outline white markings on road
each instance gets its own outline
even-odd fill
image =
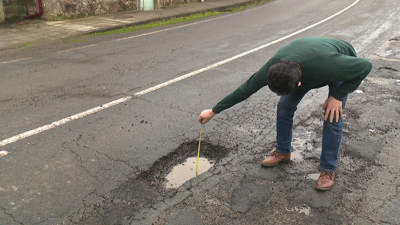
[[[375,55],[370,55],[369,57],[372,59],[384,60],[385,61],[400,62],[400,58],[393,58],[383,57]]]
[[[102,110],[130,100],[134,97],[141,96],[172,84],[206,71],[227,63],[252,53],[287,39],[321,24],[337,16],[351,8],[361,0],[356,0],[356,1],[344,9],[333,15],[327,18],[309,26],[300,30],[273,41],[266,44],[242,53],[209,66],[192,72],[173,79],[157,85],[136,93],[132,96],[124,97],[108,103],[85,111],[49,124],[43,126],[26,132],[9,138],[4,140],[0,142],[0,147],[7,145],[30,136],[43,132],[67,123],[72,121],[92,114],[98,112]]]
[[[102,110],[132,99],[132,96],[127,96],[108,103],[91,109],[85,111],[65,118],[54,122],[29,131],[23,133],[4,140],[0,142],[0,146],[4,146],[17,141],[25,138],[42,132],[56,127],[67,123],[77,119],[82,118],[88,115],[98,112]]]
[[[0,157],[7,155],[9,153],[6,151],[0,151]]]
[[[25,60],[32,59],[32,57],[26,57],[28,58],[24,58],[13,60],[1,62],[2,64],[6,64],[10,63],[17,62]]]
[[[75,50],[78,50],[90,47],[96,46],[98,44],[92,44],[94,45],[89,45],[81,47],[69,49],[68,50],[58,51],[55,53],[60,53],[67,52]]]
[[[228,14],[230,15],[220,16],[221,17],[205,20],[204,20],[183,25],[174,27],[161,30],[152,32],[150,32],[138,35],[128,37],[119,39],[116,40],[119,41],[126,40],[143,36],[148,36],[146,35],[154,34],[158,33],[172,30],[185,27],[194,25],[202,23],[207,22],[218,19],[221,19],[230,16],[235,15],[237,14]],[[247,10],[246,12],[248,12]]]

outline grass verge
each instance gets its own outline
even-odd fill
[[[146,29],[164,26],[183,22],[187,21],[196,20],[202,18],[209,17],[222,14],[227,13],[242,11],[248,8],[261,5],[274,0],[259,0],[257,1],[253,1],[249,3],[242,5],[224,9],[222,10],[215,10],[198,13],[187,16],[167,19],[161,21],[157,21],[146,24],[126,27],[118,29],[101,32],[97,32],[83,36],[95,36],[106,35],[126,33],[142,29]]]

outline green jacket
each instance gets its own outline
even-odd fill
[[[267,85],[267,74],[270,67],[280,60],[288,60],[297,62],[301,67],[302,71],[301,84],[299,88],[308,90],[324,86],[333,81],[344,81],[331,96],[338,100],[342,100],[346,95],[356,90],[362,81],[368,75],[372,68],[372,63],[364,58],[358,58],[353,46],[346,42],[341,40],[336,39],[313,37],[315,38],[304,38],[296,40],[281,49],[257,72],[252,75],[248,80],[233,92],[220,101],[217,105],[213,107],[213,112],[218,113],[246,99],[261,88]]]

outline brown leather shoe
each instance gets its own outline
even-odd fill
[[[284,163],[290,162],[290,153],[289,155],[285,155],[280,153],[275,150],[272,154],[260,162],[262,166],[270,167],[274,166],[281,162],[286,162]]]
[[[332,188],[334,184],[334,178],[335,174],[334,172],[330,172],[322,171],[318,180],[317,179],[316,189],[324,191],[326,191]]]

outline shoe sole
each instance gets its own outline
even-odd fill
[[[278,163],[272,164],[263,164],[261,161],[261,165],[265,167],[272,167],[280,163],[281,162],[285,163],[289,163],[290,161],[290,159],[285,159],[283,160],[276,162]]]
[[[318,190],[323,191],[327,191],[331,189],[334,185],[332,185],[332,186],[324,188],[322,187],[316,187],[318,186],[314,187]]]

